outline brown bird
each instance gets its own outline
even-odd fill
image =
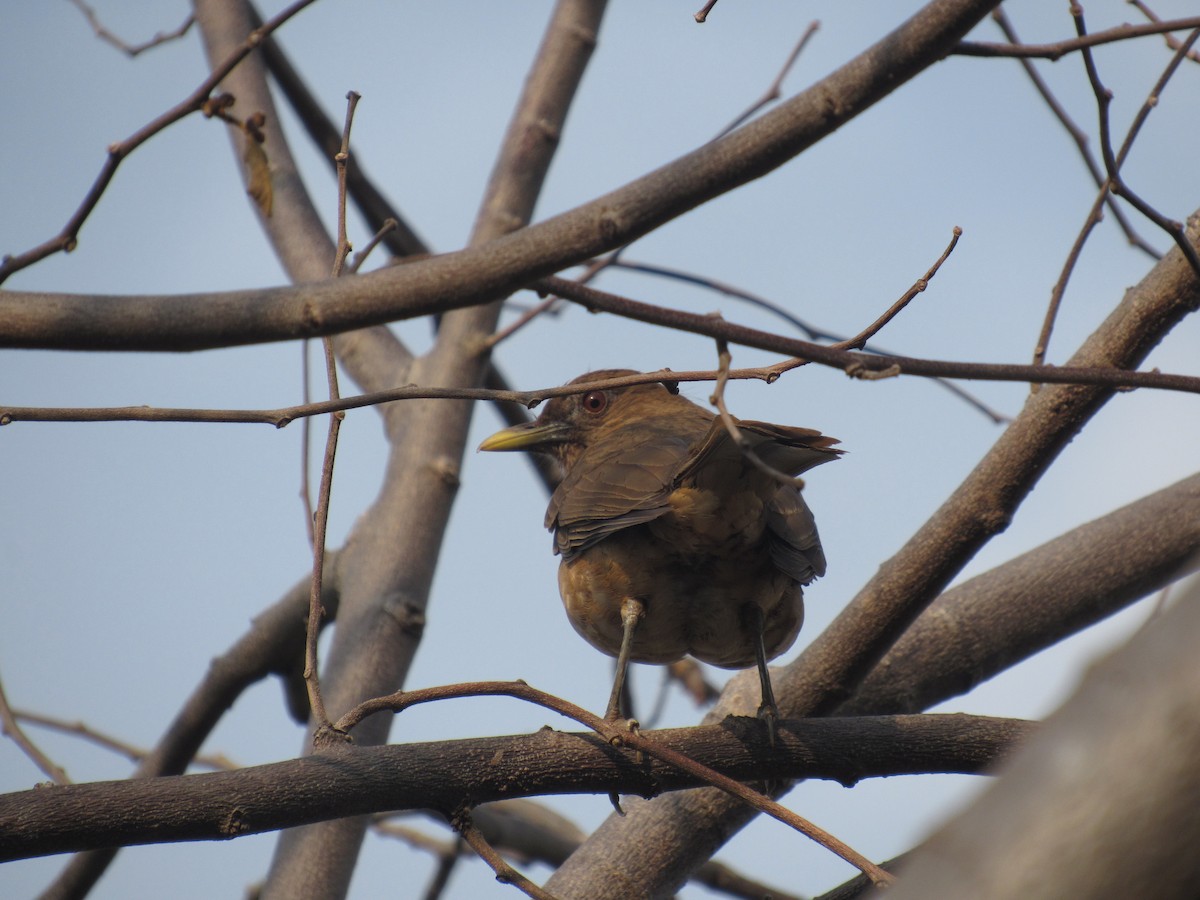
[[[758,666],[763,696],[758,716],[766,719],[773,742],[777,712],[766,663],[791,647],[803,621],[802,587],[825,572],[825,560],[813,516],[796,486],[752,464],[716,415],[680,396],[674,383],[654,383],[553,398],[536,420],[497,432],[480,445],[479,450],[523,450],[550,454],[560,462],[565,476],[550,499],[544,524],[554,533],[554,552],[561,555],[559,588],[570,623],[594,647],[617,658],[617,671],[605,718],[617,720],[628,661],[670,663],[688,654],[724,669]],[[737,424],[750,449],[769,467],[790,477],[840,456],[836,440],[814,430],[741,420]],[[630,370],[600,370],[578,377],[571,384],[636,373]]]

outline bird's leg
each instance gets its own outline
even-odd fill
[[[756,715],[766,722],[770,745],[775,746],[779,711],[775,700],[767,663],[764,640],[765,623],[762,608],[756,603],[749,603],[745,608],[753,630],[753,636],[757,667],[761,686],[761,702]]]
[[[635,598],[627,597],[622,600],[621,615],[623,633],[616,666],[616,674],[605,717],[609,721],[614,721],[620,718],[620,703],[631,653],[633,635],[637,625],[643,616],[645,608],[643,603]]]

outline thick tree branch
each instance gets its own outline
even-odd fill
[[[541,794],[621,792],[646,796],[693,786],[699,782],[674,767],[612,747],[594,734],[542,730],[530,735],[376,747],[349,746],[330,753],[236,771],[43,788],[0,796],[0,861],[93,848],[188,840],[219,840],[337,818],[406,809],[434,809],[449,815],[462,805]],[[848,785],[865,778],[934,772],[978,773],[1030,733],[1033,724],[1018,720],[956,715],[849,718],[786,723],[772,750],[756,720],[730,719],[720,725],[649,732],[645,735],[737,779],[826,777]]]
[[[341,611],[323,675],[327,702],[334,715],[366,697],[389,693],[402,685],[423,627],[430,588],[459,481],[458,473],[473,405],[418,401],[404,406],[390,422],[392,446],[383,491],[345,548],[340,561],[353,573],[341,595]],[[472,234],[473,248],[528,223],[572,100],[595,44],[604,0],[562,0],[556,6],[507,131]],[[342,897],[348,888],[366,824],[365,819],[345,819],[286,831],[280,838],[263,893],[265,900],[302,896]],[[409,377],[416,382],[450,388],[477,388],[489,365],[480,341],[495,328],[500,303],[492,302],[444,315],[433,350],[412,362]],[[356,730],[357,741],[380,744],[386,737],[390,719],[381,716]],[[396,267],[400,273],[423,264]],[[479,300],[499,301],[499,293]]]
[[[997,4],[997,0],[936,0],[887,37],[812,87],[734,132],[612,192],[558,216],[479,246],[346,281],[328,280],[287,288],[194,295],[132,297],[0,292],[0,347],[113,350],[192,350],[318,336],[487,302],[560,270],[626,244],[704,202],[773,171],[880,100],[948,52],[962,35]]]
[[[843,715],[918,712],[965,692],[1025,659],[1115,613],[1200,567],[1200,477],[1199,473],[1097,519],[945,592],[918,618],[838,712]]]
[[[1164,615],[1151,622],[1122,647],[1092,669],[1079,689],[1007,764],[998,781],[964,813],[946,824],[907,861],[894,896],[899,900],[959,895],[964,884],[978,900],[1040,896],[1097,900],[1109,897],[1192,897],[1200,874],[1200,858],[1195,851],[1200,832],[1195,800],[1200,796],[1200,704],[1200,656],[1195,652],[1200,633],[1200,583],[1194,582]]]

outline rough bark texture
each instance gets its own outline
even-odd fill
[[[898,887],[886,895],[897,899],[966,896],[982,899],[1027,898],[1194,897],[1200,878],[1200,815],[1200,706],[1195,702],[1200,693],[1200,583],[1194,583],[1172,607],[1093,669],[1077,692],[1000,772],[998,779],[976,803],[937,832],[902,870]]]

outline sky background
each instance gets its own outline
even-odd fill
[[[852,335],[872,321],[936,260],[957,224],[965,235],[929,289],[880,335],[879,346],[907,355],[989,362],[1028,362],[1052,286],[1096,192],[1073,146],[1014,61],[949,58],[772,175],[690,213],[634,244],[626,258],[689,270],[760,293],[826,330]],[[18,423],[0,430],[4,496],[0,528],[0,676],[13,706],[87,724],[150,747],[208,666],[311,565],[299,498],[301,426]],[[437,252],[466,242],[498,144],[547,20],[550,2],[429,4],[325,0],[287,24],[279,40],[338,123],[348,89],[361,93],[352,142],[364,168]],[[761,95],[813,17],[822,25],[783,86],[790,97],[904,21],[920,3],[811,4],[723,0],[703,27],[690,20],[700,1],[643,3],[613,2],[535,215],[540,220],[594,198],[701,145]],[[848,456],[809,475],[806,495],[821,527],[830,573],[808,590],[805,632],[779,663],[790,661],[941,503],[998,437],[1002,429],[934,384],[913,377],[864,383],[812,365],[774,384],[732,384],[728,399],[736,415],[816,428],[841,439]],[[73,5],[58,1],[0,7],[0,253],[18,253],[58,232],[94,180],[109,146],[190,93],[207,73],[197,33],[131,60],[96,39]],[[612,663],[575,635],[560,608],[541,489],[520,457],[468,452],[421,645],[407,687],[515,677],[598,711],[607,697]],[[178,293],[276,285],[286,281],[247,204],[224,125],[193,116],[154,138],[127,160],[81,234],[78,248],[11,277],[5,288],[84,293]],[[990,543],[962,575],[976,574],[1195,471],[1200,425],[1195,396],[1142,391],[1115,397],[1042,480],[1005,534]],[[12,405],[274,407],[301,402],[301,346],[284,344],[186,355],[0,351],[1,398]],[[516,387],[533,390],[599,367],[706,369],[716,365],[712,342],[566,306],[503,343],[495,359]],[[877,860],[902,852],[975,789],[967,777],[902,777],[844,787],[806,782],[785,803]],[[167,845],[124,850],[92,896],[238,896],[267,870],[274,834],[223,843]],[[1153,113],[1125,169],[1127,181],[1168,216],[1184,220],[1199,204],[1200,66],[1185,64]],[[1145,602],[941,707],[945,710],[1039,718],[1060,704],[1092,659],[1137,627],[1151,611]],[[1048,358],[1060,365],[1151,265],[1107,220],[1095,232],[1072,279]],[[718,858],[793,893],[821,892],[853,874],[843,862],[769,819],[747,827]],[[303,739],[272,680],[245,694],[204,747],[247,765],[294,757]],[[393,742],[575,727],[513,700],[489,699],[413,708],[392,724]],[[341,431],[328,542],[338,547],[378,489],[386,451],[376,413],[351,411]],[[1120,135],[1170,57],[1159,38],[1097,50]],[[600,288],[785,333],[789,327],[762,312],[690,286],[617,272],[603,275]],[[433,863],[408,847],[372,836],[366,842],[351,896],[419,896]],[[78,782],[126,777],[129,762],[74,738],[31,728],[31,734]],[[184,2],[97,2],[107,27],[134,42],[178,26],[188,11]],[[1038,67],[1079,123],[1093,135],[1096,112],[1079,57]],[[1065,4],[1005,4],[1027,43],[1071,36]],[[332,232],[336,212],[333,176],[289,119],[292,146]],[[26,897],[43,888],[65,861],[54,857],[0,866],[0,895]],[[1195,318],[1181,324],[1146,364],[1194,375],[1200,336]],[[456,869],[449,897],[517,897],[476,860]],[[10,742],[0,742],[0,790],[24,790],[44,778]],[[605,796],[546,800],[588,830],[610,813]],[[969,389],[1007,415],[1020,411],[1026,387],[986,382]],[[1092,31],[1138,18],[1124,2],[1086,4]],[[672,692],[661,725],[691,724],[700,712]],[[641,706],[652,704],[660,676],[640,666],[634,676]],[[427,321],[395,327],[417,353],[430,345]],[[490,408],[476,414],[470,447],[501,425]],[[734,366],[768,364],[775,356],[734,347]],[[1140,234],[1162,249],[1168,239],[1132,214]],[[1161,17],[1194,14],[1186,2],[1163,2]],[[985,21],[971,37],[997,41],[999,29]],[[350,238],[362,246],[370,234],[353,218]],[[703,404],[708,388],[684,388]]]

